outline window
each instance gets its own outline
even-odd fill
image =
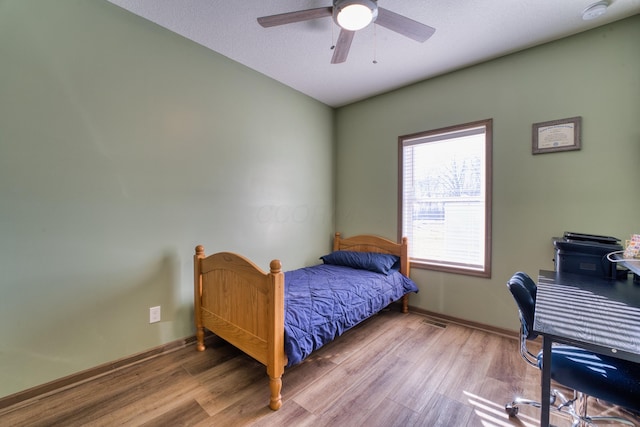
[[[492,119],[399,137],[399,232],[409,238],[409,256],[414,267],[487,277],[491,276],[491,235]]]

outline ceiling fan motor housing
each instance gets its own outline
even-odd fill
[[[350,31],[356,31],[365,27],[376,20],[378,13],[377,0],[333,0],[333,19],[340,27]]]

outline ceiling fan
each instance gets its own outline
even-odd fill
[[[261,17],[257,18],[258,23],[265,28],[331,16],[341,28],[331,61],[332,65],[346,61],[355,32],[374,22],[379,25],[419,42],[423,42],[433,35],[436,29],[386,9],[377,6],[377,0],[333,0],[333,6],[309,9]]]

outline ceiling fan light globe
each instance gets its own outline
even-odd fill
[[[375,2],[368,0],[347,0],[343,1],[335,1],[334,8],[335,19],[338,25],[345,30],[356,31],[366,27],[377,18],[377,6]]]

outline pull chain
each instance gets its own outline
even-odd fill
[[[335,40],[334,29],[334,25],[332,21],[331,26],[331,45],[330,50],[334,50],[335,48]]]
[[[378,63],[377,58],[377,26],[374,22],[373,26],[374,32],[373,52],[373,64],[377,64]]]

